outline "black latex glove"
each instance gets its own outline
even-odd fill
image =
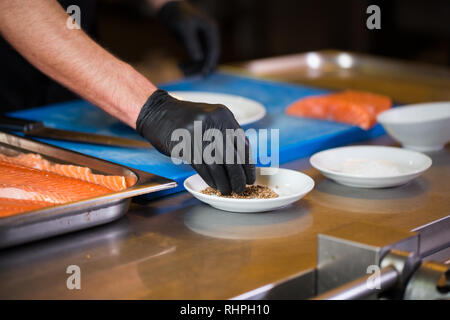
[[[184,0],[178,1],[171,1],[162,6],[158,13],[158,17],[162,24],[166,26],[184,46],[189,56],[189,61],[179,65],[186,75],[201,73],[205,76],[214,70],[218,60],[220,49],[218,29],[214,21]]]
[[[247,184],[253,184],[255,180],[255,168],[253,164],[249,164],[251,153],[248,139],[243,135],[238,137],[245,145],[245,154],[239,154],[240,158],[245,160],[244,164],[238,164],[235,160],[234,164],[226,164],[226,151],[221,154],[224,164],[206,164],[201,156],[202,164],[194,164],[194,153],[203,155],[204,147],[211,142],[199,144],[195,151],[194,138],[194,121],[202,121],[202,133],[211,128],[219,129],[222,133],[225,140],[226,129],[236,129],[240,128],[230,110],[223,105],[217,104],[196,103],[178,100],[162,90],[156,90],[149,98],[141,110],[136,123],[136,129],[138,133],[150,141],[156,149],[167,156],[171,156],[173,147],[180,141],[171,141],[172,133],[175,129],[183,128],[189,131],[191,138],[191,155],[189,161],[191,165],[199,174],[208,185],[219,190],[223,194],[229,194],[233,191],[239,193],[243,192]],[[236,155],[238,149],[243,148],[236,148],[236,140],[231,151]],[[174,157],[185,160],[187,154]],[[227,142],[223,141],[224,149]]]

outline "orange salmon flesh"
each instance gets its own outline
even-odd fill
[[[376,118],[377,114],[392,107],[392,102],[390,98],[382,95],[359,91],[348,90],[343,92],[317,96],[313,96],[300,99],[296,101],[286,108],[287,115],[302,117],[319,119],[340,122],[358,126],[363,129],[368,130],[376,124]]]
[[[0,154],[0,218],[23,212],[60,204],[68,203],[122,190],[128,187],[126,178],[122,176],[107,176],[92,173],[91,169],[78,166],[53,163],[36,154],[22,154],[13,157]]]

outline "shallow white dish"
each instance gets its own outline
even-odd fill
[[[450,141],[450,101],[446,102],[439,102],[415,104],[403,106],[385,111],[377,115],[377,119],[391,136],[402,144],[406,148],[425,152],[441,150],[447,142]]]
[[[234,115],[237,121],[241,125],[246,125],[257,121],[263,118],[266,113],[265,107],[259,102],[239,96],[227,94],[207,92],[187,91],[172,91],[168,93],[178,99],[188,101],[216,104],[222,104],[229,108]]]
[[[397,186],[404,184],[419,176],[431,166],[432,160],[427,156],[421,153],[394,147],[376,146],[351,146],[326,150],[315,154],[310,159],[311,165],[327,177],[341,184],[353,187],[372,188],[381,188]]]
[[[234,212],[261,212],[274,210],[290,204],[300,199],[313,189],[314,185],[314,181],[307,175],[297,171],[287,169],[275,168],[256,168],[256,184],[265,185],[269,187],[277,193],[280,197],[267,199],[241,199],[225,198],[212,195],[205,195],[200,192],[208,186],[198,174],[192,176],[185,180],[184,186],[188,192],[201,201],[206,203],[218,209]]]

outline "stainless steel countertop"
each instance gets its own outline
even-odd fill
[[[430,252],[450,236],[450,145],[445,150],[432,154],[433,165],[425,174],[406,185],[389,189],[367,190],[350,188],[336,184],[324,178],[303,159],[289,163],[283,167],[300,170],[313,177],[316,183],[315,189],[303,199],[291,206],[273,213],[235,214],[219,211],[201,203],[185,192],[140,205],[134,204],[124,218],[107,225],[6,250],[0,252],[0,298],[59,298],[63,299],[94,298],[122,298],[225,299],[234,297],[265,285],[280,281],[316,267],[317,234],[355,222],[366,222],[396,228],[402,231],[420,231],[421,252]],[[448,100],[449,70],[419,68],[396,61],[388,61],[368,56],[350,55],[354,63],[351,68],[341,68],[338,63],[340,51],[314,52],[324,61],[322,69],[311,69],[305,62],[309,53],[245,63],[228,67],[247,75],[335,88],[351,88],[387,94],[401,102]],[[70,265],[78,265],[81,269],[81,290],[68,290],[66,286],[67,275],[66,268]],[[363,144],[396,145],[390,138],[384,136]]]
[[[300,170],[312,176],[316,183],[315,189],[303,199],[288,208],[273,213],[243,214],[226,213],[202,204],[188,193],[184,192],[144,204],[134,204],[125,218],[107,225],[6,250],[0,252],[0,298],[55,298],[59,299],[98,298],[127,298],[222,299],[231,298],[267,284],[275,282],[315,267],[317,234],[352,222],[366,222],[393,227],[407,231],[411,231],[448,216],[450,212],[450,147],[440,152],[431,155],[435,164],[422,176],[407,185],[390,189],[367,190],[344,187],[325,179],[303,159],[288,164],[282,167]],[[78,265],[81,269],[81,290],[68,290],[66,286],[66,268],[70,265]],[[391,139],[385,136],[369,142],[373,144],[392,144]]]

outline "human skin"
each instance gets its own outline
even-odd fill
[[[142,107],[150,95],[158,88],[127,63],[118,59],[91,39],[82,29],[72,29],[67,27],[68,15],[56,0],[0,0],[0,33],[21,55],[42,72],[87,100],[135,129],[137,118]],[[168,0],[147,0],[157,11]]]

